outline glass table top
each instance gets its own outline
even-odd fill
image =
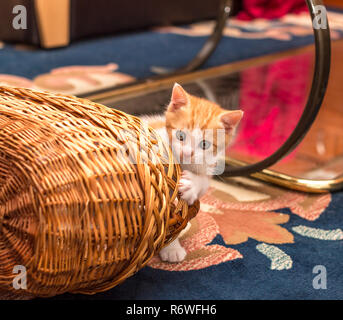
[[[172,87],[174,81],[180,82],[187,91],[197,96],[204,97],[219,104],[226,109],[240,109],[244,110],[244,116],[233,142],[228,151],[227,157],[249,164],[260,161],[272,154],[285,142],[296,126],[303,112],[311,86],[314,64],[314,48],[310,46],[299,50],[294,50],[287,54],[278,55],[271,57],[258,58],[247,63],[240,63],[234,67],[226,66],[218,67],[213,70],[201,71],[179,79],[168,79],[154,86],[147,85],[145,89],[143,84],[137,91],[130,89],[127,93],[107,97],[102,103],[135,115],[162,113],[169,101]],[[303,141],[287,156],[269,169],[276,174],[281,174],[293,177],[297,179],[316,180],[331,180],[343,176],[343,62],[341,58],[343,54],[343,41],[335,41],[332,47],[332,69],[327,93],[323,105],[315,122]]]

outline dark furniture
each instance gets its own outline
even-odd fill
[[[217,17],[221,0],[133,0],[127,1],[109,0],[10,0],[0,0],[0,40],[4,41],[25,43],[50,48],[64,46],[75,40],[91,37],[108,35],[126,31],[141,29],[159,25],[180,24]],[[18,5],[25,6],[27,13],[27,29],[14,30],[12,23],[14,18],[13,8]]]

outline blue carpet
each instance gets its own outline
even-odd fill
[[[75,43],[65,49],[27,51],[23,50],[16,50],[14,46],[8,44],[0,51],[1,73],[10,74],[31,78],[50,71],[51,69],[63,66],[82,65],[102,65],[113,62],[120,64],[120,71],[141,78],[153,75],[149,66],[161,66],[172,69],[185,65],[197,52],[201,47],[207,37],[195,38],[186,36],[170,34],[162,34],[155,32],[143,32],[145,33],[130,34],[98,39]],[[207,68],[227,63],[303,46],[313,42],[313,36],[294,37],[293,41],[280,41],[271,39],[259,40],[249,40],[225,37],[214,54],[202,68]]]
[[[257,241],[253,231],[249,234],[249,238],[236,245],[231,244],[225,233],[225,226],[219,224],[219,233],[203,249],[216,245],[228,249],[238,251],[242,257],[232,257],[226,261],[221,262],[214,258],[209,264],[199,267],[188,266],[178,271],[170,269],[174,266],[166,263],[158,264],[153,262],[120,285],[108,291],[91,296],[67,294],[55,297],[54,299],[148,299],[154,300],[163,299],[190,299],[194,300],[209,299],[270,299],[274,300],[303,299],[343,299],[343,278],[342,274],[343,266],[343,192],[330,195],[307,195],[261,184],[255,191],[273,194],[274,200],[267,200],[245,201],[241,206],[246,210],[247,206],[251,206],[251,216],[263,207],[273,206],[278,207],[280,203],[290,202],[291,209],[286,207],[264,211],[263,215],[279,213],[289,216],[289,220],[282,225],[283,231],[294,237],[292,241],[281,241],[280,232],[274,240],[269,238],[272,229]],[[291,264],[284,263],[281,258],[276,256],[274,268],[268,257],[256,249],[265,239],[269,239],[269,244],[263,244],[277,249],[286,254]],[[318,289],[314,284],[318,275],[324,275],[315,271],[316,265],[326,269],[325,279],[319,281],[324,287]],[[315,230],[314,234],[305,236],[295,232],[294,226]],[[236,231],[247,222],[241,213],[237,217],[243,221],[232,222]],[[230,207],[233,203],[236,210],[240,210],[236,202],[229,198],[225,201],[221,195],[223,206]],[[330,239],[321,238],[319,233],[324,230],[337,235]],[[253,222],[255,231],[259,231],[263,228],[259,220],[254,218]],[[205,197],[201,200],[208,205],[209,199]],[[197,219],[206,215],[199,213]],[[198,230],[204,234],[209,231]],[[243,193],[244,185],[239,192]],[[182,241],[186,245],[187,238]],[[230,209],[224,214],[230,214]],[[316,212],[316,217],[312,216]],[[303,205],[304,210],[300,209]]]

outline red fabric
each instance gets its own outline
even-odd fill
[[[263,66],[244,70],[241,75],[240,106],[244,112],[244,116],[241,123],[234,145],[228,149],[238,153],[259,157],[262,159],[270,155],[274,152],[283,144],[293,131],[297,124],[303,111],[308,93],[309,85],[311,81],[312,67],[312,53],[305,54],[285,59]],[[287,159],[291,158],[296,154],[292,153]]]
[[[243,9],[238,13],[237,18],[243,20],[250,20],[258,18],[273,19],[279,18],[283,16],[288,13],[299,13],[308,10],[305,0],[247,0],[243,0]]]

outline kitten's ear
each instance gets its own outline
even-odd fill
[[[231,132],[232,132],[242,119],[244,113],[240,110],[236,110],[234,111],[227,111],[221,114],[220,116],[220,120],[226,131]]]
[[[175,82],[173,89],[170,103],[168,107],[168,111],[172,111],[173,112],[180,109],[188,104],[188,97],[187,93],[182,87],[182,86],[176,83]]]

